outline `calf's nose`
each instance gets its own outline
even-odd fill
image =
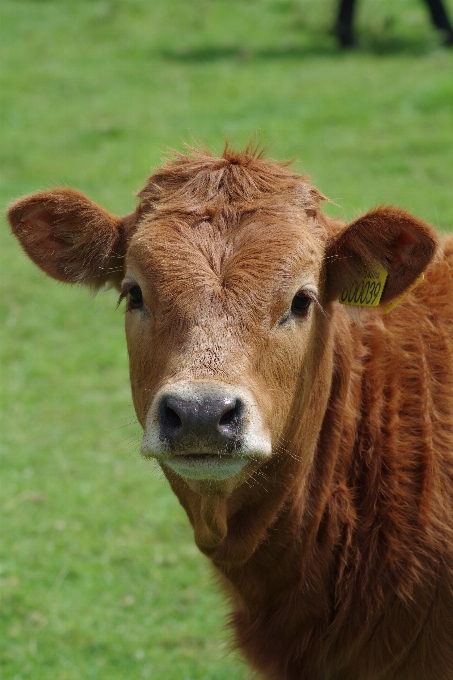
[[[243,421],[244,407],[241,399],[228,395],[200,396],[194,395],[189,398],[184,398],[179,395],[166,394],[161,398],[158,408],[158,414],[161,438],[165,440],[173,447],[183,447],[195,442],[228,450],[232,448],[238,441],[243,429]]]

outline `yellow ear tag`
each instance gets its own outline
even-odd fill
[[[422,273],[411,286],[407,289],[398,297],[390,301],[387,305],[383,305],[382,309],[384,314],[388,314],[391,311],[403,301],[415,288],[423,282],[425,277]]]
[[[387,277],[388,273],[381,264],[376,262],[368,269],[359,270],[354,280],[346,287],[342,291],[339,300],[341,304],[368,307],[374,307],[379,304]]]

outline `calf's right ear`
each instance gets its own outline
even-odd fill
[[[108,281],[118,284],[122,279],[128,232],[132,230],[135,220],[135,214],[124,218],[117,217],[109,213],[77,191],[70,189],[55,189],[35,193],[20,199],[11,205],[7,214],[12,231],[29,257],[48,275],[60,281],[72,283],[82,283],[94,288],[99,288]]]
[[[372,272],[376,271],[376,265],[380,265],[386,273],[385,285],[379,283],[380,294],[378,302],[387,302],[397,298],[410,288],[428,265],[434,256],[438,241],[436,233],[427,223],[399,208],[390,206],[376,208],[360,217],[332,236],[326,250],[328,293],[331,299],[342,299],[341,293],[363,290],[363,286],[359,285],[363,276],[360,272],[367,270]],[[349,304],[364,304],[355,301],[351,302],[348,297]]]

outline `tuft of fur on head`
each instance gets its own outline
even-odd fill
[[[259,144],[250,142],[243,151],[233,150],[227,141],[221,157],[216,157],[207,149],[188,146],[186,154],[173,150],[161,168],[150,176],[144,188],[138,192],[141,213],[150,211],[199,214],[201,218],[208,211],[220,206],[231,205],[237,209],[251,212],[268,199],[270,208],[277,197],[287,197],[301,206],[310,217],[317,214],[320,208],[320,202],[327,200],[317,189],[310,184],[307,177],[291,171],[289,167],[292,161],[283,161],[279,162],[264,160],[265,148],[260,148]]]

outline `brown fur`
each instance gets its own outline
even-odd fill
[[[197,544],[210,557],[232,601],[231,623],[237,644],[252,667],[268,680],[452,680],[453,669],[453,238],[440,244],[431,227],[398,208],[378,208],[347,226],[321,213],[322,195],[284,164],[269,163],[251,148],[240,154],[226,148],[221,159],[204,152],[178,155],[147,180],[137,212],[121,221],[74,192],[59,189],[23,198],[10,209],[10,222],[27,253],[49,274],[60,279],[98,285],[108,278],[119,280],[118,267],[141,285],[147,314],[130,311],[126,316],[133,396],[138,417],[143,426],[155,393],[164,385],[181,380],[217,380],[249,389],[271,434],[273,454],[264,462],[251,466],[247,477],[236,484],[193,484],[163,468],[192,524]],[[426,279],[393,312],[384,316],[380,307],[364,311],[358,324],[337,301],[339,292],[364,265],[371,267],[377,260],[389,271],[383,302],[401,294],[425,269]],[[318,286],[319,307],[314,304],[307,319],[281,322],[299,285],[312,281]],[[101,277],[95,263],[105,267]]]

